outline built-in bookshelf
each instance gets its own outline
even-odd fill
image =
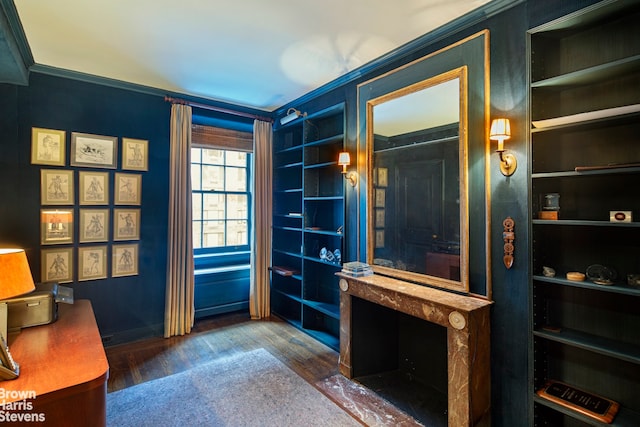
[[[605,425],[640,426],[640,288],[631,275],[640,274],[640,145],[640,31],[637,24],[640,17],[640,2],[622,1],[604,1],[530,31],[531,169],[532,219],[531,338],[533,387],[531,392],[535,426]],[[578,389],[620,403],[620,408],[610,424],[541,396],[539,392],[549,380],[560,381]],[[545,194],[559,194],[558,219],[541,219],[545,210]],[[569,280],[566,275],[571,272],[583,273],[585,280]]]
[[[341,269],[344,227],[344,189],[345,183],[337,163],[339,153],[344,148],[344,105],[340,104],[315,113],[309,114],[274,130],[273,156],[274,172],[273,216],[271,286],[271,302],[272,312],[302,330],[336,350],[339,348],[339,296],[338,279],[335,273]]]

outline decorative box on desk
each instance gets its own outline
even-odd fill
[[[60,305],[57,321],[53,323],[24,329],[19,333],[9,335],[9,346],[14,359],[20,366],[20,375],[16,380],[0,381],[0,387],[4,392],[2,417],[13,425],[35,425],[26,418],[37,419],[44,417],[44,426],[106,426],[106,398],[109,367],[90,301],[86,300],[77,300],[73,305],[65,304]]]
[[[58,311],[57,302],[73,303],[73,289],[68,287],[58,286],[57,283],[47,283],[45,284],[37,284],[36,288],[33,292],[10,299],[4,301],[8,304],[8,328],[9,332],[14,332],[26,327],[42,325],[54,322],[57,318]]]

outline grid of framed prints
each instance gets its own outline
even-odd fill
[[[84,281],[138,275],[138,267],[141,209],[142,176],[139,172],[148,171],[148,140],[121,137],[122,145],[118,147],[119,137],[72,132],[68,152],[70,169],[65,169],[67,152],[66,131],[32,127],[31,164],[45,166],[40,170],[41,188],[40,195],[41,273],[41,281],[63,283],[76,281]],[[118,154],[121,154],[120,171],[109,171],[104,169],[118,169]]]

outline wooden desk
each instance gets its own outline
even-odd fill
[[[45,420],[44,426],[106,426],[106,398],[109,367],[90,301],[86,300],[77,300],[73,305],[59,304],[58,320],[51,324],[26,328],[14,336],[10,336],[9,343],[10,350],[15,360],[20,366],[20,375],[16,380],[0,381],[0,390],[5,396],[5,413],[20,414],[44,414]],[[33,405],[25,410],[7,411],[7,403],[21,401],[20,397],[10,396],[16,392],[35,392],[36,400],[26,400]],[[0,399],[0,412],[4,409]],[[11,425],[22,425],[17,421]],[[23,425],[34,425],[32,421]]]

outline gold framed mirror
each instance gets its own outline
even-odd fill
[[[368,231],[368,262],[377,272],[454,290],[469,291],[468,265],[467,152],[467,90],[466,67],[461,67],[367,101],[367,145],[369,178]]]
[[[360,232],[366,236],[363,242],[364,259],[376,273],[457,292],[490,297],[489,210],[489,149],[486,136],[488,116],[488,32],[483,31],[459,42],[358,85],[358,148],[362,154],[359,168],[366,171],[361,182],[360,211],[366,220],[361,222]]]

